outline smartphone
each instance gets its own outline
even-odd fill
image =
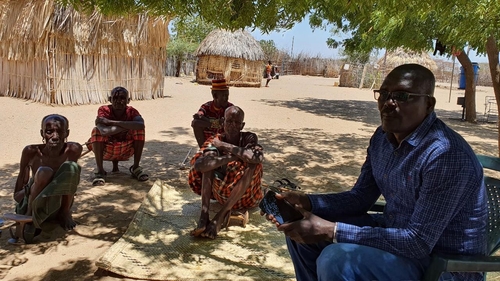
[[[302,219],[303,215],[292,205],[284,199],[280,200],[276,199],[275,195],[280,191],[270,189],[266,193],[259,205],[260,208],[264,213],[273,215],[279,224],[291,222]]]

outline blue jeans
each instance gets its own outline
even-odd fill
[[[297,281],[326,280],[346,280],[350,281],[357,280],[379,280],[383,281],[419,280],[421,279],[430,259],[419,260],[401,257],[379,249],[362,245],[343,243],[331,243],[325,247],[321,248],[325,243],[321,243],[309,245],[297,243],[287,238],[287,244],[294,264]]]
[[[430,258],[418,259],[413,259],[400,256],[372,247],[354,244],[344,243],[333,243],[324,241],[314,244],[303,244],[297,243],[287,237],[286,242],[294,265],[296,277],[298,281],[326,280],[346,280],[350,281],[357,280],[381,280],[385,281],[420,280],[423,276],[425,270],[428,266],[430,262]],[[377,226],[376,217],[369,215],[347,219],[344,222],[360,226]]]

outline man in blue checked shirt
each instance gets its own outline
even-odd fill
[[[380,113],[382,125],[376,130],[370,141],[365,162],[355,186],[350,191],[333,194],[307,194],[296,192],[286,192],[276,195],[276,199],[285,199],[296,206],[305,216],[302,220],[279,225],[271,214],[266,217],[278,225],[278,230],[284,232],[295,269],[297,280],[420,280],[429,264],[431,253],[474,255],[486,255],[485,241],[487,216],[486,197],[482,168],[471,148],[463,138],[437,118],[434,109],[436,101],[434,97],[435,78],[430,70],[418,64],[407,64],[397,67],[388,74],[379,90],[374,91]],[[440,280],[482,280],[482,273],[444,273]],[[366,214],[381,194],[387,202],[383,215]]]

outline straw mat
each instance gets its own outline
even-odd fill
[[[184,190],[176,189],[157,179],[147,195],[124,235],[104,253],[96,263],[98,267],[123,276],[131,278],[154,280],[293,280],[295,276],[292,263],[287,250],[283,234],[277,231],[273,225],[261,217],[257,209],[250,211],[250,221],[246,227],[232,226],[227,230],[223,229],[215,240],[190,237],[189,232],[195,228],[200,212],[201,198],[188,189]],[[217,210],[221,206],[213,201],[210,208]]]

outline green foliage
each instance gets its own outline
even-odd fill
[[[482,55],[486,52],[486,43],[489,38],[500,38],[498,15],[500,11],[500,2],[489,0],[458,0],[454,1],[442,0],[402,0],[398,1],[388,0],[372,1],[368,0],[356,1],[347,1],[319,0],[314,4],[311,25],[317,25],[320,19],[326,20],[333,25],[335,31],[351,35],[346,39],[338,41],[331,38],[326,42],[332,47],[342,46],[347,55],[365,54],[374,49],[384,48],[390,50],[400,47],[415,51],[429,51],[433,49],[435,40],[439,40],[443,45],[447,46],[446,51],[449,57],[453,49],[462,50],[468,45]],[[475,106],[475,95],[473,87],[466,87],[465,93],[468,101],[466,105],[466,120],[473,123],[476,119]],[[466,70],[467,79],[472,81],[471,60],[463,53],[457,57]],[[500,85],[495,91],[495,96],[500,97]],[[498,59],[494,59],[491,63],[498,66]],[[492,72],[492,77],[498,75]],[[494,40],[497,45],[499,40]]]
[[[171,39],[167,46],[167,52],[168,56],[183,57],[187,54],[195,52],[199,45],[208,34],[216,27],[203,21],[200,17],[188,16],[186,17],[181,17],[177,18],[172,22]]]
[[[265,61],[271,60],[272,61],[275,59],[279,51],[275,45],[275,42],[272,40],[260,40],[259,42],[262,49],[264,53],[265,57]]]
[[[324,27],[325,22],[332,25],[336,30],[345,34],[349,34],[349,38],[338,41],[331,38],[326,43],[332,47],[342,47],[348,56],[356,56],[363,60],[372,50],[384,48],[390,50],[400,47],[415,51],[432,50],[434,41],[438,39],[444,45],[448,46],[446,52],[450,53],[453,47],[462,51],[466,45],[481,54],[486,52],[485,44],[489,39],[497,48],[489,46],[489,57],[496,61],[490,62],[493,70],[498,64],[498,52],[500,33],[500,1],[494,0],[367,0],[354,1],[350,0],[55,0],[66,5],[72,5],[80,10],[90,12],[96,9],[104,14],[121,15],[144,12],[154,15],[164,15],[170,18],[179,17],[184,20],[189,17],[196,17],[218,28],[233,30],[250,27],[259,29],[265,33],[281,29],[289,29],[309,15],[310,27]],[[172,54],[182,49],[187,50],[192,48],[191,37],[178,35],[169,47]],[[492,72],[496,96],[500,100],[500,86],[496,74]],[[472,122],[470,113],[475,110],[475,104],[470,104],[471,110],[467,109],[467,120]],[[458,56],[466,66],[470,64],[468,57]],[[471,90],[466,90],[466,96],[472,95]]]
[[[61,3],[67,5],[69,4],[82,11],[91,11],[97,9],[104,14],[119,15],[123,15],[140,12],[147,12],[153,15],[165,15],[171,17],[180,17],[197,16],[202,20],[210,23],[219,28],[223,28],[233,30],[250,27],[257,27],[265,33],[279,29],[290,29],[296,23],[301,21],[310,10],[313,0],[303,0],[299,1],[293,0],[83,0],[56,0]]]
[[[323,26],[325,21],[344,33],[352,34],[352,38],[346,39],[342,42],[343,48],[368,50],[375,48],[387,48],[391,49],[402,46],[415,50],[431,49],[433,40],[437,38],[446,45],[462,48],[468,44],[481,53],[484,53],[484,44],[489,35],[500,39],[500,22],[498,18],[500,11],[500,2],[491,0],[423,0],[419,1],[409,0],[396,1],[392,0],[363,0],[359,1],[343,0],[82,0],[57,0],[61,3],[72,5],[78,9],[91,12],[96,8],[104,14],[123,15],[140,12],[147,12],[154,15],[165,15],[171,17],[184,17],[195,16],[215,27],[233,30],[247,27],[258,28],[265,33],[275,30],[291,28],[296,23],[301,21],[308,13],[311,26],[316,27]]]
[[[500,1],[486,0],[423,0],[419,1],[409,0],[396,1],[392,0],[363,0],[359,1],[343,0],[83,0],[56,0],[66,5],[70,4],[83,11],[92,11],[96,8],[104,14],[123,15],[140,12],[147,12],[154,15],[163,15],[185,19],[193,17],[208,23],[217,28],[224,28],[232,30],[249,27],[258,28],[265,33],[275,30],[288,29],[308,15],[311,27],[324,27],[325,22],[331,25],[340,32],[351,36],[341,41],[328,40],[327,44],[332,47],[342,47],[348,52],[354,51],[365,52],[378,48],[394,49],[401,46],[415,51],[432,49],[434,40],[439,39],[443,44],[461,49],[468,45],[481,54],[485,52],[485,42],[488,37],[500,38],[500,22],[498,18],[500,11]]]
[[[199,44],[191,43],[181,40],[173,40],[168,43],[167,48],[167,55],[170,57],[177,57],[184,58],[187,54],[194,53],[196,50]]]
[[[197,44],[201,43],[206,36],[213,30],[216,28],[213,24],[210,24],[204,21],[200,17],[192,16],[179,17],[173,20],[171,34],[174,40],[181,39],[193,43]]]
[[[326,0],[320,0],[313,6],[314,11],[310,21],[311,25],[316,26],[319,19],[327,20],[334,28],[338,32],[351,35],[350,37],[339,42],[332,38],[327,42],[330,47],[342,47],[348,51],[366,51],[376,48],[394,49],[398,47],[404,47],[416,51],[433,49],[434,40],[439,39],[443,44],[461,49],[468,45],[480,53],[484,53],[486,38],[492,34],[495,38],[500,38],[500,21],[498,21],[498,15],[500,11],[500,2],[488,0],[455,1],[439,0],[412,1],[408,0],[396,1],[370,1],[356,2],[355,6],[351,1],[337,2]],[[451,54],[451,47],[446,50]]]

